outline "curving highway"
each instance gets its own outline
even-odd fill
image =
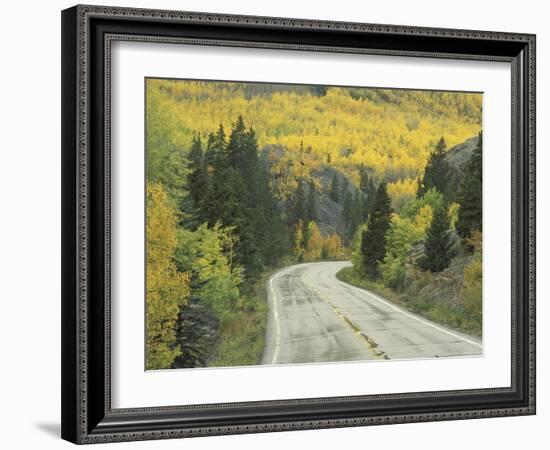
[[[348,262],[324,262],[299,264],[282,269],[270,278],[268,285],[269,316],[266,334],[266,343],[262,364],[306,363],[382,359],[406,359],[482,355],[481,340],[439,325],[399,307],[368,291],[352,286],[337,279],[336,274],[341,268],[352,265]]]

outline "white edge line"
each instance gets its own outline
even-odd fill
[[[281,335],[280,324],[278,313],[277,298],[275,291],[273,287],[273,280],[282,272],[279,272],[270,279],[269,284],[272,296],[273,314],[275,324],[276,334],[275,343],[275,347],[271,364],[276,364],[279,355]]]
[[[350,287],[353,289],[368,295],[379,302],[404,315],[408,317],[416,320],[439,331],[463,341],[468,343],[481,349],[483,348],[482,344],[471,340],[436,325],[428,321],[422,319],[414,315],[409,313],[376,295],[369,291],[365,289],[359,288],[350,284],[341,281],[335,277],[338,282],[342,285],[346,287]]]

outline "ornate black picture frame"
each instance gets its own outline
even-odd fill
[[[524,34],[243,16],[91,6],[76,6],[62,12],[62,438],[78,444],[229,434],[522,415],[535,414],[535,35]],[[110,297],[110,55],[111,43],[117,40],[249,47],[254,48],[388,55],[509,62],[512,68],[512,297],[511,387],[503,388],[339,397],[128,409],[111,408]]]

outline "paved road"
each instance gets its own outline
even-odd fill
[[[480,339],[463,334],[434,323],[399,307],[366,290],[354,287],[337,279],[335,274],[344,267],[349,266],[350,262],[325,262],[294,265],[284,269],[272,276],[268,283],[269,315],[263,364],[275,364],[387,359],[404,359],[479,355],[483,352]]]

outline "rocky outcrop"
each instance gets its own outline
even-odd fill
[[[353,196],[357,190],[344,174],[331,167],[324,166],[311,172],[311,176],[315,179],[316,190],[315,194],[317,210],[317,223],[322,234],[326,236],[335,233],[344,236],[346,231],[343,213],[343,198],[348,190]],[[341,202],[335,202],[329,195],[334,174],[338,177],[341,188]]]
[[[478,137],[476,136],[466,140],[460,144],[454,146],[449,149],[446,154],[446,159],[450,166],[458,172],[458,173],[463,174],[464,167],[465,167],[478,143]]]
[[[462,287],[464,276],[464,269],[472,262],[473,256],[459,253],[451,261],[450,266],[438,273],[426,272],[418,268],[418,262],[424,255],[424,244],[420,243],[412,247],[409,252],[405,261],[405,266],[406,276],[404,297],[413,297],[420,296],[428,303],[432,304],[443,303],[454,308],[459,307],[461,303],[459,299],[460,291]]]
[[[459,144],[452,147],[447,151],[446,158],[451,170],[450,176],[452,187],[451,191],[455,193],[459,192],[467,165],[473,152],[477,145],[479,137],[475,136]]]
[[[272,183],[277,187],[278,183],[287,183],[289,178],[293,180],[298,179],[300,173],[304,173],[302,179],[305,199],[309,197],[311,186],[309,182],[313,180],[316,211],[316,221],[320,231],[325,237],[334,233],[344,236],[346,232],[343,207],[345,193],[350,192],[353,197],[358,190],[345,174],[317,159],[314,155],[306,154],[288,162],[289,167],[279,168],[277,174],[272,174]],[[268,145],[261,150],[260,157],[266,164],[271,165],[287,160],[288,156],[286,149],[276,145]],[[281,210],[283,219],[291,220],[292,214],[292,195],[283,196],[278,201],[278,206]],[[329,195],[335,174],[338,178],[341,191],[341,198],[339,202],[334,201]]]

